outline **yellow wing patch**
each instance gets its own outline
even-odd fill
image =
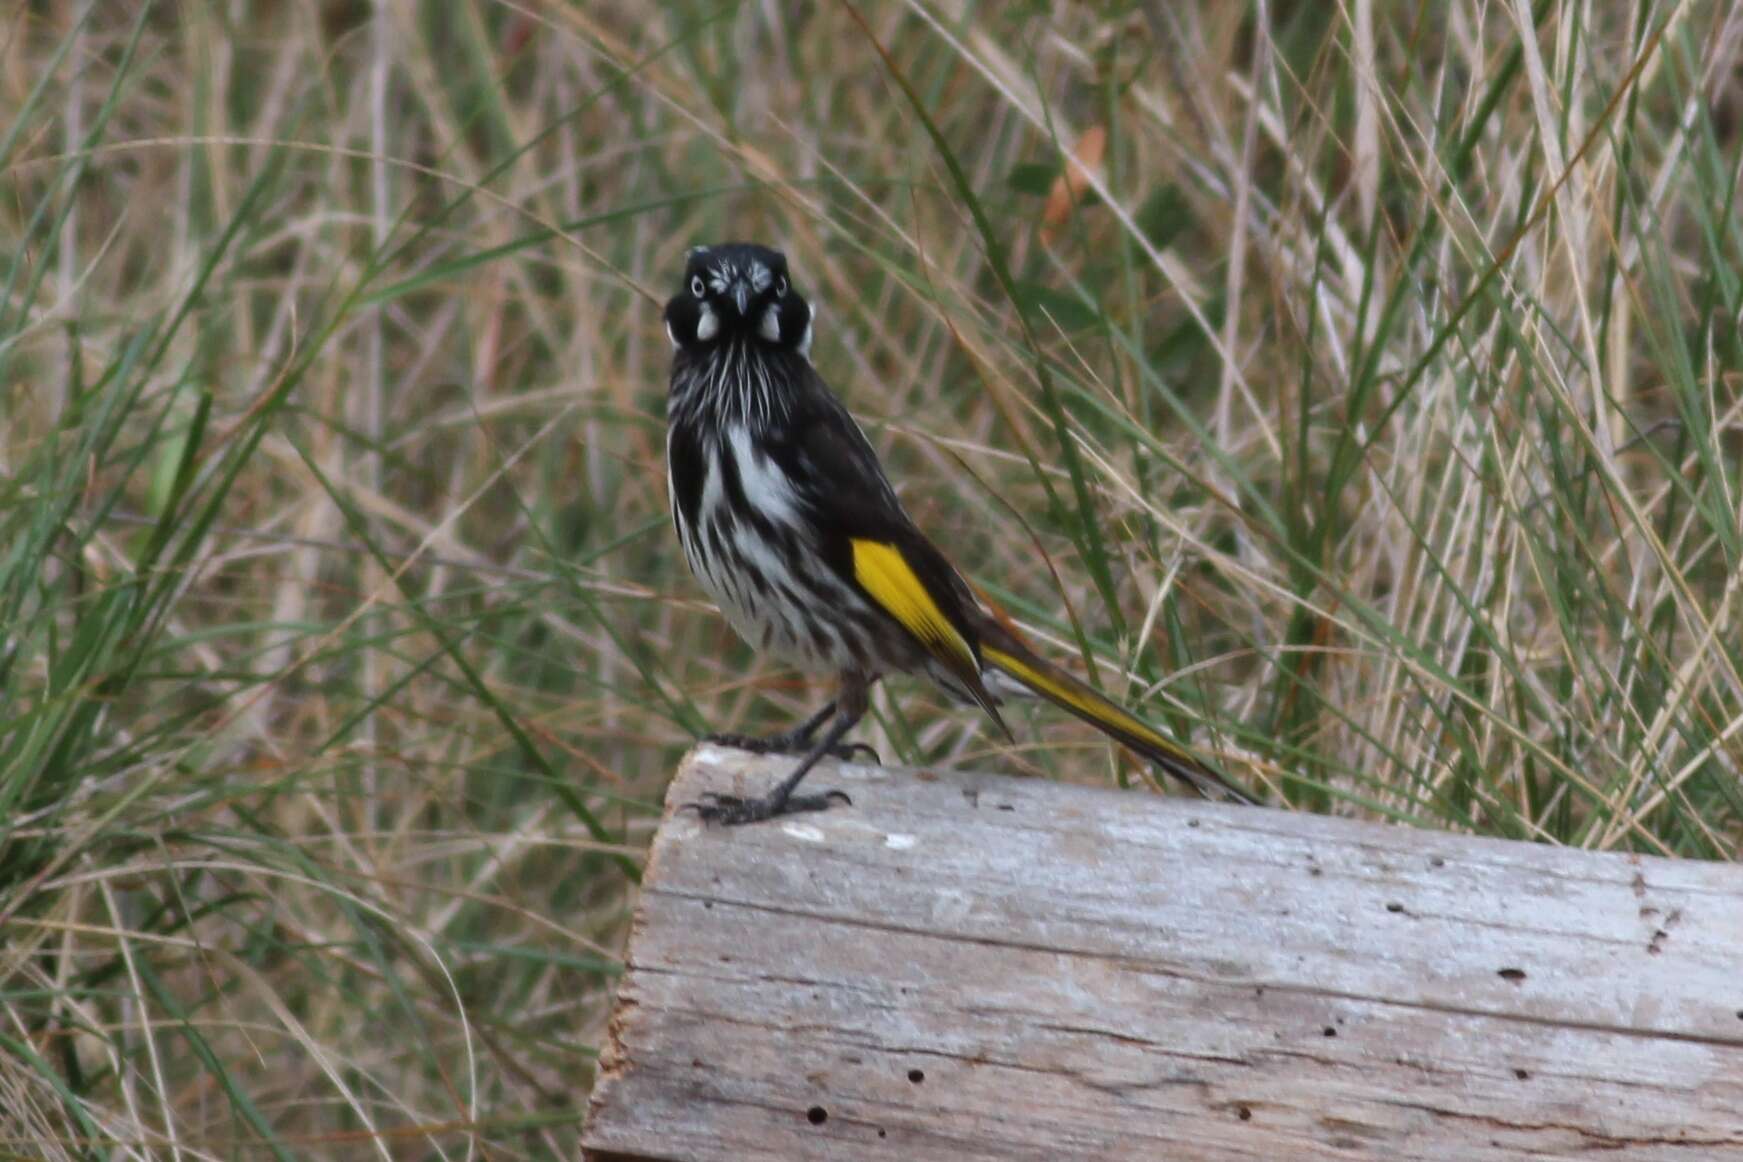
[[[946,656],[946,660],[978,674],[979,666],[973,648],[945,615],[927,588],[897,548],[890,544],[866,539],[852,539],[851,544],[855,578],[870,596],[928,648]]]
[[[983,653],[987,661],[1063,706],[1072,709],[1107,728],[1133,736],[1165,754],[1183,756],[1187,754],[1181,746],[1086,686],[1051,675],[1007,652],[983,644]]]

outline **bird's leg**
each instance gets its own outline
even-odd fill
[[[684,805],[693,808],[704,821],[730,825],[760,821],[784,814],[824,810],[837,800],[852,804],[845,792],[834,790],[805,795],[794,795],[795,789],[820,759],[837,752],[842,739],[862,718],[869,706],[869,681],[860,675],[850,675],[843,678],[841,694],[833,705],[834,720],[822,738],[808,750],[793,771],[766,796],[750,798],[705,792],[703,801]]]
[[[808,752],[819,729],[836,714],[837,702],[832,700],[813,715],[788,731],[770,736],[758,736],[735,733],[711,733],[703,737],[705,742],[758,754],[788,754],[803,755]],[[852,761],[860,751],[866,752],[874,764],[881,761],[875,750],[862,743],[835,746],[829,753],[842,761]]]

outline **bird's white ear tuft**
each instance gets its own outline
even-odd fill
[[[813,302],[809,304],[809,311],[805,328],[797,348],[800,355],[809,361],[811,347],[814,336],[814,328],[819,310],[817,303]]]
[[[760,335],[766,340],[772,343],[779,343],[781,336],[780,328],[779,305],[772,303],[764,310],[759,328]]]
[[[666,321],[665,327],[668,338],[674,350],[678,350],[681,346],[678,341],[670,321]]]
[[[709,307],[703,305],[696,332],[698,340],[707,341],[713,339],[719,329],[719,319]]]

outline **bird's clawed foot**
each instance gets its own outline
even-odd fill
[[[852,799],[843,791],[831,789],[820,793],[803,795],[791,794],[780,800],[773,795],[758,797],[747,797],[705,792],[700,801],[683,804],[678,810],[694,809],[703,823],[718,823],[729,826],[757,822],[788,814],[826,810],[837,801],[851,806]]]

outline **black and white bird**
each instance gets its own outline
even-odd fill
[[[674,350],[668,401],[668,486],[675,527],[691,570],[732,626],[753,648],[838,680],[836,699],[789,732],[768,738],[720,735],[714,739],[753,750],[799,755],[794,770],[764,797],[709,796],[696,807],[705,819],[741,824],[795,811],[821,810],[846,797],[839,792],[796,794],[795,788],[822,756],[848,751],[842,740],[865,713],[872,684],[887,674],[924,676],[961,701],[977,704],[1009,735],[998,708],[1006,693],[1032,692],[1081,718],[1206,795],[1252,801],[1176,742],[1033,651],[983,609],[967,582],[905,513],[869,441],[809,361],[815,313],[791,284],[785,255],[758,244],[730,243],[694,248],[663,316]]]

